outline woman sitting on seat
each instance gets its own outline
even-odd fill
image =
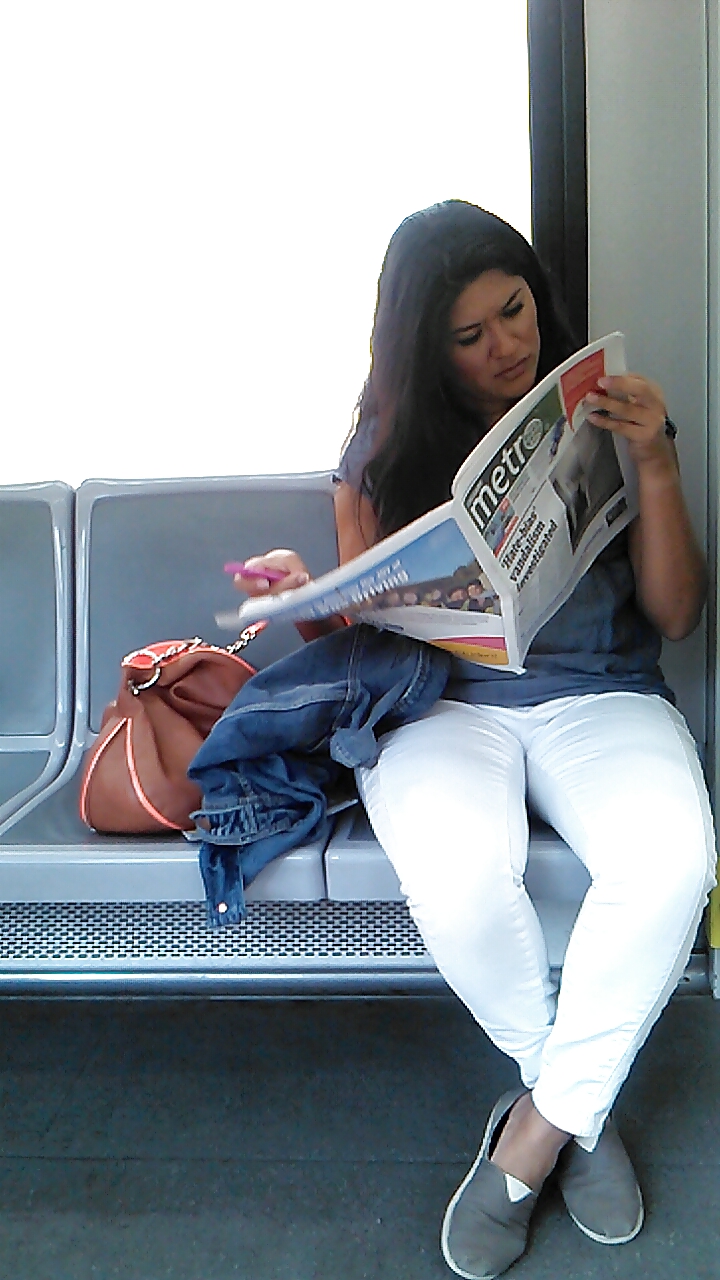
[[[517,1062],[523,1086],[500,1099],[491,1116],[478,1157],[447,1207],[441,1241],[446,1262],[460,1276],[489,1278],[502,1272],[523,1252],[530,1215],[542,1183],[557,1162],[562,1193],[574,1221],[589,1237],[607,1244],[629,1241],[641,1228],[644,1208],[632,1167],[608,1114],[637,1053],[683,972],[713,878],[714,842],[708,798],[693,740],[658,667],[661,636],[680,640],[697,625],[705,595],[705,570],[682,496],[676,455],[660,387],[636,374],[602,379],[591,422],[626,438],[639,475],[640,516],[596,559],[567,602],[537,634],[521,676],[457,660],[444,698],[425,718],[384,735],[377,765],[359,772],[358,784],[374,831],[398,873],[411,913],[441,973],[494,1043]],[[530,245],[506,223],[469,203],[450,200],[410,216],[392,236],[380,277],[369,376],[361,397],[357,425],[340,465],[335,506],[342,562],[449,498],[454,472],[491,425],[576,346],[552,299],[546,277]],[[523,882],[528,844],[528,807],[553,826],[587,867],[592,881],[569,940],[559,994],[552,987],[543,933]],[[301,585],[308,573],[297,555],[282,549],[251,561],[287,572],[273,592]],[[270,588],[267,582],[242,578],[238,584],[252,595]]]

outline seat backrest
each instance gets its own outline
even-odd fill
[[[57,775],[68,752],[72,730],[73,644],[72,640],[74,492],[67,484],[56,482],[0,487],[0,824]]]
[[[316,576],[337,564],[332,480],[327,472],[308,475],[148,481],[86,481],[77,492],[77,735],[97,733],[105,704],[117,693],[120,660],[125,653],[154,641],[198,636],[223,646],[235,638],[232,633],[219,630],[214,614],[230,609],[241,600],[223,566],[228,560],[242,560],[276,546],[296,549]],[[275,623],[253,642],[246,656],[255,667],[263,667],[302,643],[294,627]]]

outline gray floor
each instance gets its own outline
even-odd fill
[[[439,1280],[450,1276],[438,1252],[438,1230],[445,1203],[473,1157],[491,1102],[515,1080],[514,1069],[490,1046],[458,1003],[448,1000],[361,1003],[1,1004],[0,1276],[20,1280],[226,1280]],[[554,1189],[539,1204],[529,1252],[509,1274],[514,1279],[718,1280],[720,1264],[720,1006],[704,998],[675,999],[648,1042],[620,1099],[618,1119],[645,1189],[649,1220],[642,1234],[627,1247],[605,1248],[584,1238],[566,1217]]]

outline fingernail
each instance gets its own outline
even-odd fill
[[[299,575],[299,584],[304,585],[309,582],[310,578],[308,573],[303,573]]]
[[[609,385],[609,378],[604,376],[597,379],[597,385],[602,388],[606,390]]]

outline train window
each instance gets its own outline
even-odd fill
[[[416,0],[375,0],[341,6],[326,0],[258,5],[222,0],[208,6],[135,0],[118,7],[71,0],[62,5],[16,6],[4,16],[0,68],[0,101],[6,125],[0,145],[4,190],[0,252],[2,291],[0,413],[6,426],[3,483],[55,478],[75,484],[92,475],[136,477],[312,470],[333,466],[365,374],[377,274],[389,235],[407,212],[455,195],[483,204],[530,234],[527,21],[526,0],[456,0],[450,7]]]

